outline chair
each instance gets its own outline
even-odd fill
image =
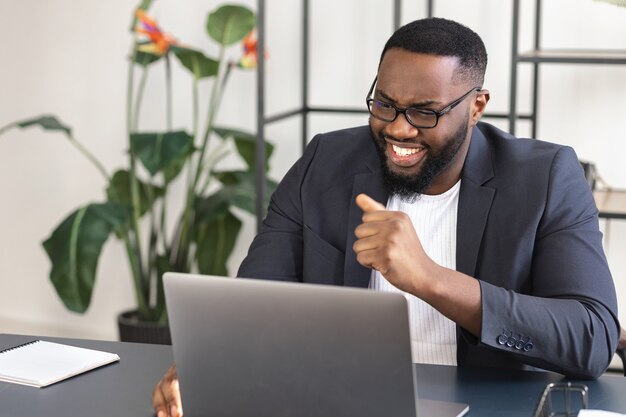
[[[625,377],[626,375],[626,330],[623,329],[625,328],[621,328],[618,346],[616,352],[617,354],[620,358],[622,362],[624,374]]]

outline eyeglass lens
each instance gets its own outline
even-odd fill
[[[435,113],[430,111],[422,110],[415,108],[407,108],[404,112],[411,124],[422,127],[431,127],[437,125],[437,117]],[[392,106],[386,103],[376,100],[372,100],[369,108],[372,115],[384,121],[392,122],[396,117],[396,109]]]

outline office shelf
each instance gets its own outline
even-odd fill
[[[531,91],[531,109],[530,113],[531,129],[531,137],[537,137],[537,116],[539,112],[539,98],[540,70],[541,64],[585,64],[626,65],[626,50],[586,49],[551,49],[543,48],[541,44],[542,0],[535,0],[534,31],[534,46],[532,50],[519,53],[520,0],[513,0],[511,50],[510,98],[509,113],[509,132],[515,136],[516,123],[519,118],[517,114],[517,81],[518,64],[529,64],[533,66],[533,73]]]
[[[302,10],[302,22],[301,26],[302,32],[301,65],[302,69],[300,91],[302,99],[298,108],[267,116],[264,102],[265,84],[264,54],[259,54],[257,73],[257,144],[261,144],[265,135],[265,127],[270,124],[296,116],[301,117],[301,149],[303,150],[306,145],[308,137],[308,118],[311,113],[347,113],[354,114],[367,113],[367,108],[313,106],[309,105],[308,87],[309,83],[309,0],[301,0]],[[257,145],[256,150],[256,206],[257,230],[260,230],[262,220],[265,214],[262,197],[265,192],[265,146]],[[258,50],[265,51],[265,0],[257,0],[258,36]],[[393,7],[392,23],[394,30],[400,27],[402,0],[389,0]],[[432,15],[433,0],[428,0],[426,5],[428,16]]]
[[[523,53],[518,55],[517,62],[546,63],[590,64],[613,64],[622,65],[626,64],[626,51],[622,50],[585,50],[563,49],[546,49],[542,50],[535,50]]]
[[[508,119],[508,131],[515,136],[517,121],[530,121],[531,137],[537,137],[537,116],[539,112],[540,91],[540,68],[542,64],[595,64],[626,65],[626,50],[613,50],[547,49],[541,47],[542,0],[535,0],[535,12],[533,22],[534,45],[532,51],[519,52],[520,4],[522,0],[512,0],[512,7],[510,86],[509,107],[508,112],[485,113],[484,118]],[[302,0],[302,14],[301,83],[300,90],[302,100],[297,108],[267,116],[264,103],[265,87],[264,54],[260,54],[257,73],[257,143],[261,143],[265,135],[265,127],[269,124],[296,116],[301,117],[301,148],[305,148],[308,137],[308,118],[311,113],[368,113],[365,108],[310,106],[308,94],[309,78],[309,0]],[[518,65],[532,65],[531,108],[528,113],[520,114],[517,107],[518,73]],[[263,202],[265,179],[265,146],[257,146],[256,162],[257,230],[259,229],[265,213]],[[596,199],[601,198],[598,202],[601,217],[614,218],[626,218],[626,199],[620,197],[618,202],[615,196],[623,193],[612,194],[610,209],[600,203],[608,198],[603,194],[596,192]],[[265,0],[257,0],[258,26],[258,50],[265,50]],[[401,18],[402,0],[390,0],[393,10],[393,26],[396,30],[400,26]],[[435,0],[427,0],[426,5],[426,16],[433,17]]]

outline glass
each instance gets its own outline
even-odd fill
[[[371,98],[374,87],[377,81],[377,76],[369,89],[366,101],[370,114],[380,120],[387,122],[392,122],[397,118],[398,114],[403,114],[409,123],[416,128],[433,128],[437,126],[439,118],[449,112],[471,94],[475,91],[480,91],[482,87],[475,87],[470,90],[457,99],[452,102],[439,111],[415,107],[400,108],[391,103]]]

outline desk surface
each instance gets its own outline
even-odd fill
[[[42,337],[42,339],[113,352],[120,356],[121,361],[42,389],[0,382],[0,416],[21,417],[64,417],[68,416],[101,417],[107,416],[144,417],[153,416],[150,399],[152,388],[172,362],[171,347],[128,343],[52,338]],[[470,416],[495,417],[530,417],[546,383],[567,381],[562,376],[552,373],[477,369],[418,364],[416,367],[419,397],[438,400],[461,402],[470,404]],[[589,387],[590,407],[626,413],[626,378],[619,376],[604,376],[596,381],[583,381]],[[0,350],[33,338],[25,336],[0,335]]]

